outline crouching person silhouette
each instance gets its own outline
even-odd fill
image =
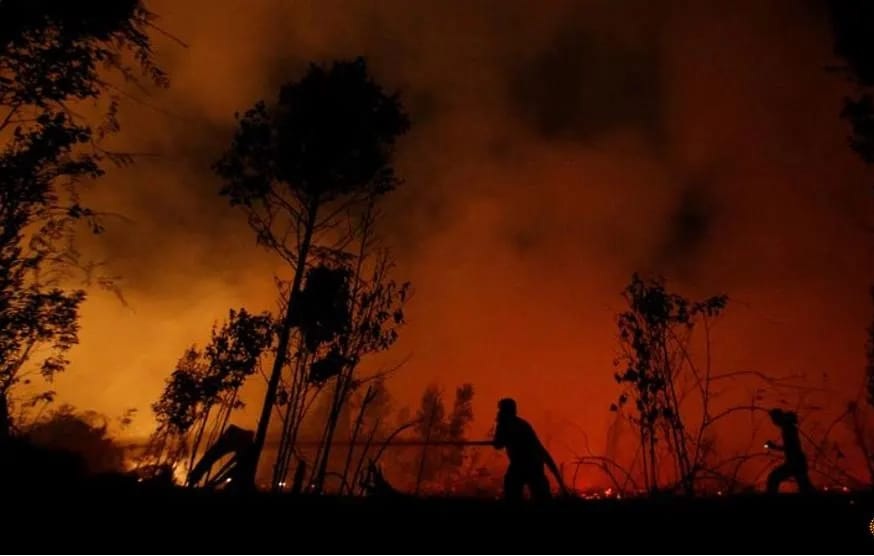
[[[494,441],[495,449],[505,449],[509,460],[509,464],[504,479],[504,499],[509,500],[522,500],[524,487],[527,486],[532,500],[545,500],[551,498],[550,486],[543,467],[547,466],[555,478],[563,494],[567,491],[558,468],[550,455],[540,441],[529,423],[517,416],[516,402],[512,399],[504,398],[498,404],[498,410]]]

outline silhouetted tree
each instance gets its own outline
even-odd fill
[[[414,429],[418,437],[426,443],[422,448],[418,464],[416,484],[416,493],[420,491],[423,482],[441,482],[444,488],[450,488],[459,481],[464,461],[464,447],[450,445],[428,446],[429,443],[442,443],[463,442],[466,438],[466,432],[473,419],[472,403],[474,394],[473,385],[465,384],[456,388],[452,410],[447,414],[440,389],[435,385],[431,385],[424,391],[416,417]]]
[[[746,422],[741,426],[750,427],[756,414],[764,418],[771,407],[766,400],[773,397],[775,403],[786,403],[789,392],[802,398],[809,389],[797,383],[798,376],[776,376],[752,370],[715,372],[711,350],[711,332],[714,320],[724,312],[728,298],[724,294],[694,301],[667,290],[664,279],[644,279],[635,273],[623,294],[629,308],[618,316],[621,353],[615,363],[619,370],[613,377],[624,387],[618,401],[609,408],[629,420],[636,432],[639,448],[632,464],[628,467],[609,456],[587,453],[576,462],[597,467],[608,476],[618,491],[638,487],[634,472],[638,464],[642,469],[642,487],[650,491],[680,489],[692,495],[699,485],[718,483],[730,489],[736,489],[741,468],[758,456],[765,456],[756,440],[754,427],[750,428],[749,442],[745,450],[726,457],[717,453],[716,432],[720,424],[731,431],[733,423],[726,423],[734,416],[743,416]],[[732,391],[732,386],[741,386],[741,392]],[[728,398],[729,403],[717,403]]]
[[[232,411],[243,406],[238,394],[246,379],[256,371],[261,356],[271,345],[273,338],[273,322],[270,314],[253,315],[244,309],[229,311],[228,317],[221,327],[213,326],[210,343],[201,351],[194,347],[188,348],[167,380],[162,396],[152,407],[158,422],[158,428],[152,441],[153,456],[156,464],[165,463],[165,458],[174,466],[186,452],[189,456],[188,470],[193,466],[205,433],[207,446],[220,437],[227,425]]]
[[[472,422],[474,416],[472,407],[474,392],[472,384],[464,384],[456,389],[456,392],[452,411],[449,418],[448,425],[448,436],[450,440],[463,440],[467,426]]]
[[[90,271],[92,267],[81,262],[72,244],[76,222],[86,222],[94,233],[103,230],[96,213],[80,204],[77,185],[83,180],[101,176],[105,160],[128,162],[131,156],[102,149],[99,139],[120,129],[116,117],[119,88],[106,81],[115,73],[127,80],[137,80],[137,67],[156,85],[166,86],[168,77],[154,64],[147,31],[155,17],[137,0],[85,0],[77,2],[58,0],[5,0],[0,3],[0,201],[0,441],[7,436],[10,427],[8,407],[11,389],[22,379],[30,362],[48,380],[65,367],[64,353],[77,342],[76,320],[84,292],[60,287],[58,270],[76,265]],[[77,105],[105,100],[104,120],[95,127],[76,111]],[[110,285],[101,277],[101,285]]]
[[[351,446],[347,451],[341,478],[341,494],[345,488],[349,493],[353,493],[356,485],[360,482],[359,473],[375,436],[391,410],[391,399],[383,378],[379,377],[368,385],[366,390],[358,395],[351,395],[348,405],[350,410],[358,412],[349,438]],[[364,437],[364,447],[357,449],[356,444]],[[359,464],[353,468],[354,458],[357,454]]]
[[[681,404],[684,397],[682,375],[687,368],[694,374],[696,389],[701,389],[704,396],[708,395],[710,375],[709,364],[704,377],[697,369],[689,354],[688,343],[694,328],[699,320],[717,317],[726,306],[727,296],[715,296],[699,302],[692,302],[679,295],[668,292],[662,280],[644,280],[635,273],[624,294],[629,309],[620,314],[618,320],[620,341],[624,352],[617,364],[621,366],[621,371],[615,374],[617,382],[629,388],[611,408],[617,410],[629,401],[633,403],[632,421],[638,428],[642,451],[645,484],[653,491],[659,487],[659,462],[657,444],[661,442],[667,445],[674,460],[677,478],[687,492],[692,493],[695,468],[697,461],[695,450],[700,450],[701,433],[694,446],[690,440],[690,431],[683,419]]]
[[[270,105],[261,101],[238,119],[239,126],[229,149],[213,167],[225,183],[220,193],[245,211],[259,243],[282,257],[293,270],[293,277],[284,292],[285,306],[278,330],[277,349],[255,438],[252,479],[265,441],[270,418],[276,404],[282,373],[292,353],[292,336],[300,309],[299,295],[312,259],[335,260],[349,240],[349,214],[356,208],[393,189],[398,183],[391,164],[394,142],[410,126],[396,95],[388,95],[370,78],[364,59],[351,61],[339,61],[327,66],[312,65],[303,77],[280,88],[278,101]]]
[[[845,62],[845,66],[839,68],[856,89],[853,96],[845,98],[841,116],[851,124],[850,146],[866,164],[874,164],[874,97],[872,93],[874,86],[874,5],[866,0],[828,0],[832,26],[835,40],[834,47],[835,54]]]
[[[18,413],[14,420],[15,424],[15,428],[24,428],[38,421],[42,418],[45,411],[54,403],[56,396],[56,392],[52,390],[40,392],[17,404]],[[37,413],[32,414],[33,410]]]
[[[408,301],[409,284],[399,284],[391,279],[392,262],[387,251],[380,247],[374,229],[377,214],[374,204],[369,204],[356,219],[360,224],[348,251],[357,250],[357,254],[346,258],[342,263],[318,263],[309,271],[300,296],[301,316],[296,319],[297,341],[289,359],[292,369],[289,384],[284,384],[279,393],[283,421],[280,436],[280,447],[274,469],[274,486],[286,481],[300,427],[313,402],[318,398],[325,403],[324,422],[320,443],[311,466],[313,473],[311,483],[316,491],[321,491],[327,473],[336,431],[339,424],[348,425],[351,414],[348,407],[352,394],[369,381],[382,379],[383,371],[364,377],[360,376],[360,364],[367,355],[389,349],[398,338],[398,330],[404,323],[404,305]]]
[[[34,283],[27,284],[23,276],[30,270],[20,265],[16,265],[6,289],[0,290],[0,442],[9,433],[11,425],[9,411],[9,401],[12,388],[20,381],[29,382],[27,364],[38,352],[43,357],[37,371],[48,381],[65,368],[67,361],[64,355],[78,340],[78,308],[84,297],[83,291],[65,292],[58,288],[45,289]],[[0,277],[0,282],[7,281]]]
[[[201,378],[204,373],[201,353],[193,346],[186,350],[168,379],[160,398],[152,406],[158,426],[150,441],[146,456],[151,464],[158,465],[166,464],[175,467],[188,451],[187,439],[190,431],[198,417],[198,408],[203,396],[201,385]]]
[[[397,341],[399,328],[405,323],[404,307],[409,298],[410,283],[397,284],[390,276],[393,264],[387,250],[376,248],[376,239],[373,232],[376,219],[375,208],[371,204],[364,212],[358,241],[359,245],[357,257],[349,263],[349,268],[352,284],[345,302],[348,324],[327,350],[339,361],[335,378],[331,411],[325,428],[324,441],[317,459],[316,474],[314,484],[318,490],[322,486],[338,420],[352,393],[365,382],[357,373],[361,360],[368,355],[388,350]]]
[[[455,442],[460,442],[466,440],[466,432],[474,417],[473,405],[474,390],[472,384],[464,384],[456,389],[453,407],[447,422],[447,440]],[[460,479],[459,475],[465,462],[464,457],[465,449],[461,446],[448,446],[443,451],[443,458],[444,466],[447,470],[445,480],[447,486],[451,486]]]
[[[430,477],[425,473],[433,474],[435,469],[427,465],[427,455],[429,451],[428,443],[441,438],[445,433],[446,428],[445,419],[445,408],[440,390],[436,385],[431,385],[424,391],[419,408],[417,412],[415,429],[425,444],[422,448],[416,478],[415,494],[419,493],[422,481]]]
[[[866,165],[874,165],[874,4],[865,0],[828,0],[834,39],[834,53],[844,61],[845,65],[839,69],[854,87],[853,95],[845,97],[841,117],[850,122],[851,130],[849,145]],[[862,412],[855,400],[848,403],[850,417],[847,421],[865,458],[871,476],[874,481],[874,460],[871,456],[872,452],[867,446],[870,441],[861,417]],[[874,407],[874,322],[869,326],[866,350],[867,362],[865,372],[866,400],[869,406]],[[871,293],[874,299],[874,288]]]
[[[207,441],[207,446],[219,438],[226,428],[233,410],[243,407],[243,403],[239,398],[239,391],[248,377],[256,372],[262,355],[273,343],[274,324],[270,314],[251,315],[244,308],[237,311],[231,310],[226,321],[220,329],[213,327],[210,343],[203,349],[204,373],[201,379],[201,397],[197,431],[193,441],[189,468],[193,467],[204,434],[211,423]],[[217,413],[213,416],[212,409],[217,407]]]

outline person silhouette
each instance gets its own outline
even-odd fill
[[[809,478],[806,457],[802,450],[798,428],[797,415],[793,412],[788,412],[776,408],[769,410],[769,415],[772,421],[781,431],[783,444],[781,445],[769,440],[765,444],[766,448],[784,452],[785,462],[772,470],[767,479],[767,493],[777,493],[781,483],[793,477],[800,492],[808,493],[814,490]]]
[[[550,469],[563,493],[567,491],[558,468],[550,455],[540,441],[532,427],[528,422],[517,416],[517,408],[515,400],[508,398],[499,400],[495,432],[493,442],[496,449],[505,449],[509,460],[509,464],[504,479],[504,498],[508,500],[521,500],[526,485],[532,500],[543,500],[551,498],[550,486],[544,471],[544,465]]]

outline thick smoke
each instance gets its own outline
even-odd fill
[[[865,225],[874,209],[861,166],[846,146],[846,129],[838,117],[844,84],[823,69],[832,61],[832,37],[820,10],[799,2],[532,2],[365,2],[264,0],[152,1],[161,26],[190,44],[188,48],[160,39],[159,55],[174,78],[171,90],[126,103],[119,146],[152,155],[94,185],[92,201],[131,220],[116,222],[94,247],[123,278],[129,307],[96,292],[85,309],[82,338],[70,370],[54,385],[66,400],[114,415],[133,405],[142,410],[134,432],[144,435],[151,425],[147,409],[178,356],[232,306],[273,309],[273,274],[282,268],[256,246],[241,214],[227,207],[208,168],[231,136],[234,115],[259,99],[272,100],[279,84],[298,76],[308,61],[364,55],[385,86],[399,89],[415,123],[399,150],[397,166],[407,183],[388,200],[383,231],[399,258],[398,276],[413,280],[416,292],[394,360],[412,357],[389,385],[396,397],[413,404],[426,384],[437,380],[448,388],[470,380],[477,389],[475,431],[487,431],[499,396],[516,396],[522,413],[544,427],[560,460],[582,447],[582,427],[593,450],[602,447],[616,389],[611,363],[616,353],[615,314],[623,307],[619,294],[633,270],[664,274],[675,288],[693,295],[730,294],[729,314],[714,334],[719,368],[805,374],[818,382],[826,372],[839,397],[852,395],[861,381],[872,257]],[[239,417],[243,425],[254,426],[251,408]]]

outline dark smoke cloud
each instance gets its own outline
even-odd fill
[[[674,206],[669,213],[660,246],[654,254],[653,268],[662,269],[684,280],[695,280],[690,274],[706,250],[714,247],[714,231],[720,211],[720,202],[714,190],[716,186],[709,176],[693,176],[685,181],[678,192]]]
[[[519,61],[508,79],[508,91],[513,104],[513,111],[545,139],[563,139],[592,144],[603,134],[626,127],[638,128],[656,141],[660,136],[662,118],[660,53],[656,37],[641,44],[624,44],[609,36],[604,36],[582,27],[566,27],[559,30],[546,46]]]

